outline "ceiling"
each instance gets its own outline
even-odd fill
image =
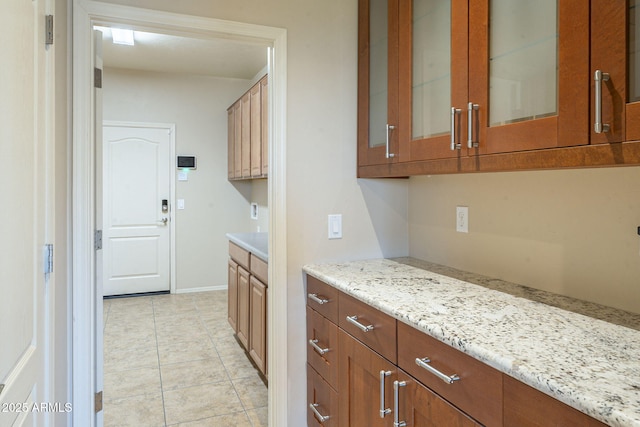
[[[170,73],[203,75],[230,78],[251,79],[267,65],[267,47],[266,43],[234,40],[223,38],[195,38],[138,31],[134,32],[135,46],[113,44],[111,30],[107,27],[94,27],[103,32],[103,59],[105,67]]]

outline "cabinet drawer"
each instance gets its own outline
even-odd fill
[[[244,249],[233,243],[229,241],[229,256],[246,269],[249,270],[250,268],[250,253]]]
[[[307,275],[307,305],[334,323],[338,324],[338,295],[339,291],[335,288],[319,280],[312,276]]]
[[[338,427],[338,418],[339,404],[338,395],[310,365],[307,365],[307,423],[308,427]],[[320,421],[320,417],[325,418]]]
[[[343,293],[339,293],[339,327],[390,361],[395,364],[397,360],[396,343],[396,320],[376,309],[358,300]],[[367,330],[363,330],[366,326]],[[357,322],[360,326],[356,325]]]
[[[556,426],[602,427],[606,425],[571,407],[511,377],[504,375],[504,427],[543,427],[551,425]]]
[[[482,423],[487,426],[502,426],[502,374],[498,371],[406,324],[399,322],[398,327],[398,363],[399,367],[409,373],[425,385]],[[417,364],[416,359],[430,359],[428,365],[448,376],[455,374],[460,378],[452,383],[447,383],[431,372]]]
[[[264,261],[253,254],[251,254],[250,259],[251,273],[259,279],[263,284],[268,285],[268,264]]]
[[[309,307],[307,305],[307,361],[334,389],[338,388],[337,380],[338,376],[338,329],[336,325]]]

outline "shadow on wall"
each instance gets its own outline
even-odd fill
[[[385,258],[408,256],[409,252],[408,217],[408,179],[357,179],[359,184],[380,248]]]

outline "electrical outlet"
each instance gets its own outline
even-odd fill
[[[456,232],[468,233],[468,224],[469,216],[468,207],[464,206],[457,206],[456,211]]]

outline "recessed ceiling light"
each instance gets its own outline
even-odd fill
[[[133,30],[115,28],[111,28],[112,36],[114,44],[119,44],[133,46],[134,44],[134,37]]]

